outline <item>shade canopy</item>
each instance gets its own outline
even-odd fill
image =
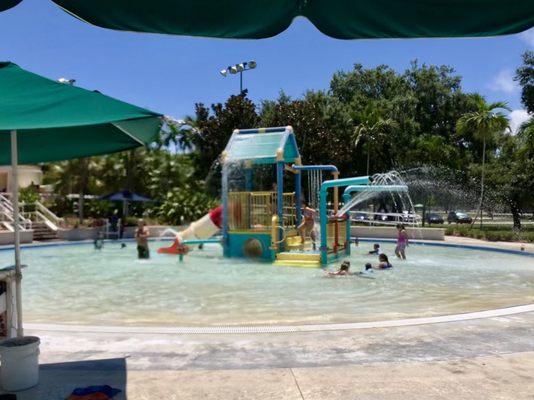
[[[7,10],[15,6],[21,2],[23,0],[0,0],[0,12],[3,11]]]
[[[152,202],[153,200],[149,198],[128,190],[124,190],[106,195],[99,197],[100,200],[114,201],[143,202]]]
[[[63,9],[82,20],[101,27],[119,30],[196,36],[234,38],[262,38],[274,36],[288,28],[294,18],[300,16],[306,17],[323,33],[332,37],[346,39],[369,38],[390,38],[488,36],[516,33],[534,26],[534,0],[321,0],[224,0],[52,0]]]
[[[0,63],[0,166],[11,163],[9,133],[12,129],[18,132],[19,163],[33,163],[62,160],[118,152],[150,143],[157,137],[161,124],[161,115],[145,109],[112,98],[95,91],[91,91],[54,81],[27,71],[10,62]]]
[[[295,136],[291,127],[276,127],[274,128],[264,128],[235,130],[232,135],[224,151],[225,162],[235,163],[248,161],[252,164],[273,164],[279,161],[283,161],[287,163],[295,163],[300,156]]]

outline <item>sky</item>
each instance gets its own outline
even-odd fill
[[[411,60],[417,59],[422,63],[452,66],[463,79],[463,90],[481,92],[490,101],[505,100],[513,110],[511,114],[513,128],[528,117],[520,102],[520,90],[513,78],[514,72],[521,62],[521,55],[525,50],[534,49],[534,28],[522,34],[493,38],[443,39],[417,39],[339,40],[326,37],[304,18],[297,18],[288,30],[274,38],[258,40],[209,39],[112,31],[86,24],[67,14],[49,0],[25,0],[19,6],[0,14],[0,61],[12,61],[24,68],[54,79],[62,77],[76,79],[76,84],[87,89],[97,89],[106,94],[180,119],[194,113],[194,104],[200,102],[207,104],[225,101],[230,95],[239,93],[239,77],[234,75],[224,77],[218,72],[229,65],[255,59],[259,67],[244,74],[244,85],[253,101],[276,98],[281,90],[296,99],[309,89],[327,89],[333,73],[340,70],[350,70],[356,62],[370,68],[384,63],[401,72],[408,68]]]

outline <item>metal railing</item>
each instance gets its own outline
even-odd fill
[[[422,219],[418,214],[412,213],[386,213],[363,211],[350,211],[349,214],[352,222],[358,222],[371,225],[396,225],[400,223],[411,225],[417,225],[421,223]]]
[[[58,228],[64,225],[64,219],[59,217],[56,215],[44,205],[38,201],[31,203],[21,203],[21,211],[22,215],[34,222],[40,222],[45,224],[52,230],[57,232]]]
[[[13,206],[11,202],[5,194],[0,194],[0,221],[4,227],[10,231],[13,231],[15,222],[14,217],[14,213]],[[21,230],[28,230],[32,229],[32,221],[24,217],[21,212],[19,215],[18,224]]]
[[[272,216],[277,214],[277,192],[230,192],[228,196],[228,225],[230,230],[261,230],[270,229],[272,222]],[[294,193],[283,193],[283,227],[294,226],[296,221],[295,198]]]

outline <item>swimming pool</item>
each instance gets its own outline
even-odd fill
[[[534,302],[534,258],[499,252],[435,246],[412,245],[408,250],[408,261],[403,262],[392,259],[393,270],[376,271],[376,279],[349,277],[327,278],[322,270],[272,266],[271,264],[223,258],[220,246],[211,245],[202,250],[195,250],[180,264],[175,256],[159,255],[153,250],[169,242],[151,242],[152,259],[140,261],[136,259],[135,245],[131,242],[123,249],[118,242],[108,242],[102,251],[96,251],[91,244],[28,248],[23,250],[23,263],[30,265],[24,270],[23,289],[24,316],[26,322],[72,324],[148,326],[196,326],[357,322],[441,315],[477,311]],[[366,262],[376,262],[376,257],[367,255],[372,243],[362,243],[353,249],[351,270],[361,270]],[[0,254],[0,264],[12,264],[12,252],[3,250]],[[381,243],[386,254],[393,254],[394,243]]]

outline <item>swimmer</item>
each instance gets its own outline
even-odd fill
[[[393,267],[388,258],[387,255],[386,255],[382,253],[382,254],[379,255],[379,264],[375,267],[373,268],[378,269],[389,269]]]
[[[368,254],[371,254],[378,255],[382,254],[382,252],[380,248],[380,244],[376,243],[373,246],[373,250],[369,251]]]
[[[127,247],[126,243],[121,243],[120,249],[121,248],[122,249]]]
[[[341,276],[350,275],[349,271],[350,267],[350,261],[346,261],[343,261],[338,271],[330,271],[327,273],[329,277],[330,276]]]
[[[374,278],[374,274],[373,267],[371,263],[367,263],[365,266],[365,270],[363,271],[357,272],[356,275],[363,277]]]

